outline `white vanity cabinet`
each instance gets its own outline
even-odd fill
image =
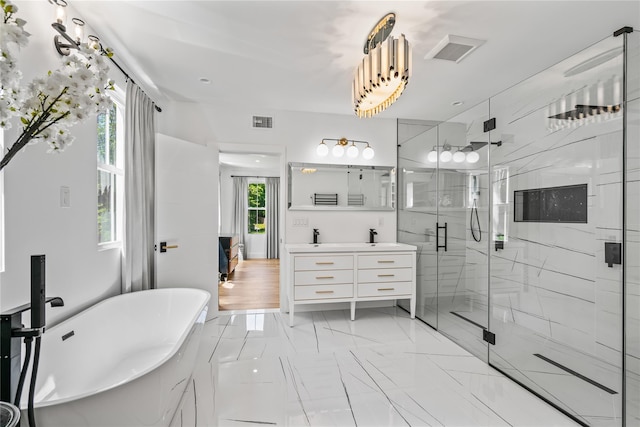
[[[355,320],[356,301],[365,301],[410,299],[410,317],[415,318],[416,294],[416,248],[410,245],[395,243],[361,244],[287,244],[287,276],[290,322],[293,327],[295,305],[340,302],[350,302],[351,320]]]

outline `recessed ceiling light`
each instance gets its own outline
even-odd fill
[[[257,159],[255,161],[256,163],[260,163],[261,161]]]
[[[203,78],[205,77],[199,79],[201,83],[208,84],[210,84],[211,81],[207,78]]]
[[[452,106],[460,106],[464,104],[464,102],[460,101],[454,101],[456,102],[452,102]]]

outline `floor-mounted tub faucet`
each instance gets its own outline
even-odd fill
[[[372,229],[369,230],[369,237],[370,235],[369,243],[371,243],[371,244],[375,243],[375,239],[374,236],[378,234],[376,230],[372,228]]]
[[[319,234],[319,230],[314,228],[313,231],[313,244],[318,244],[318,237],[320,233]]]
[[[45,255],[32,255],[31,260],[31,302],[0,313],[0,400],[20,406],[22,391],[25,384],[27,370],[31,357],[31,343],[35,340],[35,346],[32,366],[27,413],[30,426],[36,427],[33,400],[37,369],[39,361],[41,338],[46,326],[45,315],[45,305],[50,303],[52,307],[60,307],[65,305],[61,297],[45,297]],[[28,329],[22,323],[22,312],[31,311],[31,323]],[[22,340],[24,340],[26,353],[24,362],[20,370]]]

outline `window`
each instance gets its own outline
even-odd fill
[[[122,234],[122,208],[124,175],[123,166],[124,148],[123,103],[116,98],[113,105],[108,111],[98,114],[97,119],[97,218],[98,244],[105,244],[114,243],[121,240]]]
[[[266,225],[265,220],[266,216],[265,193],[265,183],[248,183],[248,233],[253,234],[264,234],[266,231]]]

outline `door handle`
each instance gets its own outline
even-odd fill
[[[447,224],[445,221],[444,226],[440,226],[437,222],[436,227],[436,251],[438,251],[441,247],[446,253],[447,249],[447,242],[448,238],[447,233]],[[440,229],[444,229],[444,245],[440,245],[439,235],[439,231]]]
[[[167,249],[174,249],[178,248],[178,245],[167,245],[167,242],[160,242],[160,252],[163,253],[167,251]]]

